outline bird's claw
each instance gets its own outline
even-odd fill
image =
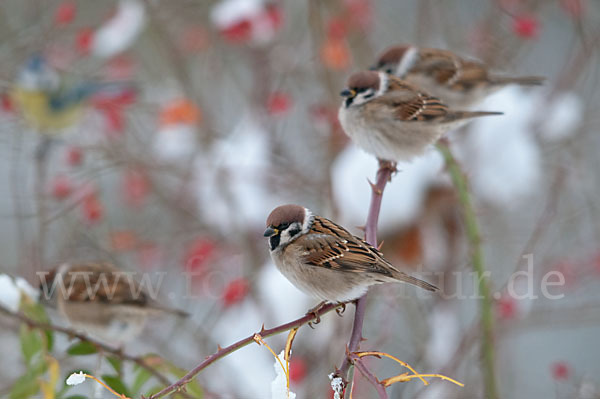
[[[345,311],[346,309],[346,304],[343,302],[341,302],[335,310],[337,314],[341,317]]]
[[[321,320],[320,317],[319,311],[322,309],[325,304],[324,300],[316,306],[308,310],[309,311],[305,314],[308,315],[312,315],[314,318],[314,320],[309,321],[308,324],[312,329],[314,329],[313,325],[319,324]]]

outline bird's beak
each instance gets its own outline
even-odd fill
[[[340,92],[340,94],[342,97],[351,98],[355,97],[357,93],[356,92],[355,90],[349,89],[344,89],[344,90]]]
[[[264,233],[264,237],[270,237],[275,235],[279,233],[279,230],[276,229],[272,227],[267,227],[267,228]]]

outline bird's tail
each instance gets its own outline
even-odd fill
[[[155,310],[163,313],[170,314],[174,315],[178,317],[185,318],[189,317],[190,315],[189,313],[181,310],[168,307],[156,303],[152,303],[151,308]]]
[[[477,111],[457,111],[447,115],[447,121],[451,122],[454,121],[471,118],[485,116],[501,115],[504,113],[502,112]]]
[[[429,283],[407,274],[398,270],[394,270],[392,277],[394,279],[400,281],[417,286],[426,290],[434,292],[439,290],[439,288]]]
[[[494,77],[490,79],[490,83],[494,85],[502,85],[515,84],[525,86],[534,86],[541,85],[545,82],[545,78],[540,76],[525,76],[523,77]]]

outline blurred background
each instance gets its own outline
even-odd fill
[[[600,226],[599,89],[600,3],[593,0],[337,0],[274,1],[252,0],[190,1],[128,0],[116,2],[5,0],[0,5],[0,253],[0,272],[24,278],[36,287],[36,273],[66,261],[104,259],[126,270],[149,274],[160,287],[160,301],[192,313],[188,320],[158,319],[124,350],[135,355],[155,353],[182,369],[190,369],[214,351],[252,333],[302,316],[316,301],[299,292],[279,274],[271,262],[263,234],[265,218],[273,207],[285,203],[299,203],[361,235],[377,162],[351,144],[336,121],[341,91],[350,72],[370,67],[378,53],[392,44],[406,43],[447,49],[479,59],[505,74],[547,76],[546,85],[536,89],[505,88],[478,106],[478,110],[503,111],[504,116],[483,118],[448,136],[453,150],[470,181],[494,298],[496,373],[501,398],[600,398],[600,348],[596,343],[600,328]],[[394,262],[423,275],[443,288],[445,295],[437,297],[396,285],[377,286],[370,292],[362,348],[387,351],[423,372],[441,372],[466,384],[463,389],[442,381],[424,388],[417,380],[388,388],[391,398],[484,398],[479,356],[478,303],[460,206],[440,155],[433,148],[424,157],[400,166],[385,192],[379,226],[383,253]],[[342,360],[354,313],[352,305],[342,317],[329,313],[314,330],[302,327],[294,343],[290,388],[301,398],[331,397],[328,376]],[[206,398],[269,398],[274,359],[265,348],[253,345],[230,355],[199,374],[198,380]],[[0,396],[7,398],[16,380],[27,372],[21,354],[10,350],[19,346],[19,324],[8,318],[0,318]],[[95,357],[65,355],[68,339],[57,336],[52,355],[59,361],[61,381],[73,370],[94,368]],[[366,363],[380,380],[403,371],[390,361],[373,359]],[[377,397],[368,382],[358,376],[353,397]],[[561,284],[541,292],[542,279],[550,271]],[[127,364],[122,380],[132,387],[135,372]],[[285,335],[267,340],[277,352],[285,344]],[[506,289],[511,275],[519,270],[522,277],[513,280],[513,296]],[[151,380],[138,389],[144,394],[161,384]],[[37,96],[58,93],[54,102],[40,102]],[[66,323],[50,309],[51,320],[62,326]],[[69,392],[90,393],[89,385]]]

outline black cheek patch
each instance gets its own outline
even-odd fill
[[[278,247],[278,246],[280,242],[280,234],[276,234],[276,235],[271,236],[269,240],[270,248],[272,250],[273,250]]]
[[[299,228],[295,228],[290,230],[289,229],[289,233],[290,237],[293,237],[299,233],[300,233],[301,229]]]

